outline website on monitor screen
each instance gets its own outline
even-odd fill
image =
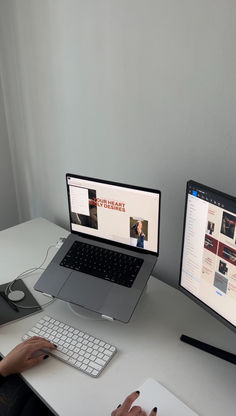
[[[69,195],[71,223],[71,230],[84,233],[142,249],[157,252],[158,246],[159,193],[150,192],[92,181],[73,177],[68,177]]]
[[[195,190],[190,190],[188,195],[187,204],[184,243],[181,279],[181,286],[187,290],[228,321],[235,326],[236,324],[236,214],[228,209],[223,203],[207,197]]]

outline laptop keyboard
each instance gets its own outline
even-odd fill
[[[61,262],[60,265],[71,269],[95,276],[127,287],[131,287],[143,263],[143,259],[133,256],[128,255],[111,250],[78,241],[75,241]]]
[[[39,336],[44,338],[57,345],[57,349],[49,352],[49,354],[85,373],[93,377],[98,377],[105,367],[113,357],[117,350],[113,345],[96,337],[53,318],[49,316],[44,316],[35,324],[33,328],[24,335],[21,339],[26,340],[34,336]]]

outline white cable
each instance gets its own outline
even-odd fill
[[[20,278],[24,279],[34,272],[41,269],[44,270],[46,270],[41,266],[43,266],[47,259],[50,249],[54,247],[57,247],[57,245],[52,245],[48,247],[45,257],[43,261],[40,265],[40,266],[27,269],[21,273],[13,280],[9,283],[5,289],[5,293],[7,297],[9,292],[13,292],[12,287],[16,281]],[[13,301],[12,301],[18,308],[27,309],[35,309],[40,307],[35,306],[26,306],[20,305],[17,303]],[[55,298],[53,296],[52,299],[48,302],[39,306],[42,307],[44,307],[54,302]]]
[[[5,290],[5,293],[9,291],[10,292],[12,291],[11,288],[15,282],[17,280],[21,277],[31,273],[37,270],[41,269],[46,260],[48,256],[49,250],[54,247],[56,247],[56,245],[52,245],[48,247],[45,257],[43,261],[40,265],[40,266],[28,269],[27,269],[18,275],[13,281],[9,283]]]

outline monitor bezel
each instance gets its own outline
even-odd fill
[[[183,225],[183,231],[182,242],[181,255],[180,268],[179,281],[178,286],[179,290],[204,309],[208,312],[227,327],[236,334],[236,327],[230,322],[219,314],[209,306],[202,301],[182,286],[181,285],[182,270],[183,256],[184,246],[185,234],[186,222],[187,206],[189,191],[189,186],[199,187],[207,191],[212,192],[220,196],[231,200],[236,202],[236,198],[227,194],[205,185],[198,182],[192,180],[188,180],[186,186],[185,203],[185,207]]]
[[[159,190],[127,184],[101,179],[79,175],[70,173],[66,173],[66,179],[67,195],[69,215],[70,228],[70,232],[86,238],[97,241],[117,247],[130,250],[138,253],[154,255],[156,257],[160,256],[159,255],[160,231],[160,221],[161,199],[161,191]],[[156,252],[140,248],[117,242],[107,239],[95,236],[91,236],[85,233],[78,231],[72,230],[71,208],[70,203],[69,192],[68,177],[72,177],[78,179],[86,180],[105,184],[110,185],[143,191],[158,194],[159,196],[158,226],[157,233],[157,250]]]

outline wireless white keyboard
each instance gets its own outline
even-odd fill
[[[22,339],[26,340],[34,336],[39,336],[48,340],[57,346],[57,350],[50,351],[50,355],[51,355],[76,368],[93,377],[98,377],[104,368],[112,358],[117,351],[115,347],[100,339],[53,318],[45,316],[36,323],[34,327],[23,336]]]

